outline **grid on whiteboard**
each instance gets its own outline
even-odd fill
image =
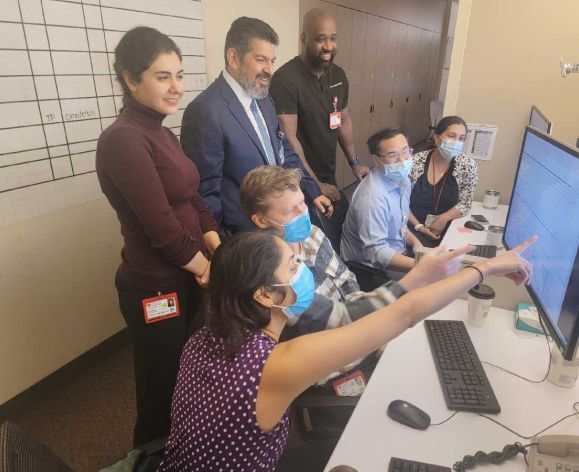
[[[181,49],[183,56],[185,91],[180,110],[163,122],[179,136],[182,115],[185,108],[206,86],[204,40],[201,2],[196,0],[3,0],[0,12],[0,226],[6,225],[102,197],[95,172],[96,143],[100,133],[117,117],[122,101],[122,91],[115,78],[113,69],[114,49],[125,31],[140,25],[155,27],[172,38]]]

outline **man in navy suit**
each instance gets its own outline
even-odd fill
[[[254,168],[265,165],[280,165],[287,168],[300,168],[304,174],[302,189],[307,198],[323,213],[330,217],[333,210],[330,200],[323,196],[315,180],[311,178],[281,130],[272,100],[268,94],[270,80],[273,75],[278,36],[268,24],[258,19],[242,17],[233,22],[226,38],[225,49],[225,69],[217,80],[188,105],[184,114],[181,129],[181,141],[184,151],[195,163],[201,176],[199,192],[225,232],[235,232],[254,226],[243,214],[239,197],[239,190],[243,177]]]

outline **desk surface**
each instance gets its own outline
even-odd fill
[[[484,209],[481,202],[473,202],[471,210],[468,216],[460,218],[454,219],[444,237],[442,243],[451,248],[457,247],[466,244],[486,244],[487,230],[489,225],[495,225],[504,226],[508,211],[508,205],[499,205],[497,209],[493,210]],[[469,232],[463,232],[464,223],[472,219],[469,215],[479,214],[484,216],[489,220],[489,224],[485,225],[485,231],[478,231],[472,230]]]
[[[475,414],[461,412],[445,424],[431,427],[424,431],[413,430],[393,421],[386,416],[387,405],[394,399],[403,399],[425,410],[431,417],[433,424],[445,419],[454,412],[447,409],[422,321],[388,345],[325,470],[340,464],[350,465],[360,472],[387,471],[390,457],[394,456],[452,467],[455,462],[479,450],[487,451],[500,450],[507,444],[519,441],[526,445],[529,441],[518,437],[490,421]],[[490,416],[525,436],[530,436],[564,416],[573,413],[572,404],[579,399],[579,384],[570,389],[556,387],[548,381],[538,384],[531,384],[485,364],[485,369],[502,409],[500,414]],[[543,379],[550,359],[545,338],[519,332],[513,328],[514,313],[493,307],[483,328],[467,328],[481,361],[488,361],[532,379]],[[466,319],[467,304],[460,299],[431,317],[434,319]],[[543,434],[579,434],[579,417],[572,417]],[[484,471],[494,470],[523,472],[527,469],[521,455],[499,466],[484,466]]]
[[[504,226],[508,211],[508,205],[499,205],[497,209],[493,210],[484,209],[481,202],[473,202],[470,214],[464,217],[453,220],[442,242],[449,248],[455,248],[467,244],[486,244],[487,233],[486,229],[490,225],[497,225]],[[526,290],[523,286],[515,286],[504,278],[490,277],[484,282],[495,289],[496,297],[493,303],[494,306],[510,310],[514,310],[519,302],[532,303],[532,301]],[[485,231],[474,231],[466,232],[462,231],[465,222],[471,219],[471,214],[480,214],[486,217],[489,221],[489,225],[485,225]]]

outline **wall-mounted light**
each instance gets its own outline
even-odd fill
[[[579,73],[579,63],[573,64],[565,63],[565,62],[562,56],[560,62],[561,73],[561,77],[565,77],[569,74],[574,73]]]

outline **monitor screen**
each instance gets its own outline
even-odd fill
[[[579,150],[570,147],[534,129],[527,127],[524,138],[510,204],[504,236],[505,247],[510,249],[534,234],[539,235],[539,240],[525,252],[524,256],[533,264],[532,280],[527,288],[547,326],[566,359],[572,359],[576,349],[579,332],[579,259],[578,255],[579,237]]]
[[[530,119],[529,122],[529,126],[533,127],[547,134],[551,134],[552,128],[552,122],[537,106],[533,105],[531,111]]]

